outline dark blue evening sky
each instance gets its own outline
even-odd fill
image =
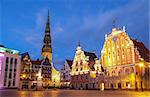
[[[82,48],[87,51],[95,52],[100,58],[100,53],[104,43],[104,35],[110,33],[112,26],[112,20],[115,19],[116,21],[116,26],[119,27],[126,26],[128,35],[133,38],[137,39],[145,44],[149,49],[149,24],[148,26],[149,21],[148,12],[149,14],[148,5],[149,4],[148,0],[63,0],[65,1],[57,0],[1,0],[0,3],[0,44],[2,44],[9,48],[16,49],[22,53],[29,52],[32,58],[32,59],[41,58],[41,50],[43,41],[45,26],[47,15],[47,10],[50,9],[50,17],[52,42],[53,56],[53,61],[56,67],[59,69],[61,68],[66,58],[67,59],[73,59],[77,45],[78,41],[80,40]]]

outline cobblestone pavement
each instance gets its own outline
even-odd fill
[[[9,90],[0,90],[0,97],[150,97],[150,91],[144,91],[146,92],[137,91],[139,92],[135,91],[103,91],[103,92],[96,90],[54,90],[38,91],[25,91]]]

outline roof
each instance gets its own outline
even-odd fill
[[[27,55],[31,61],[31,59],[30,56],[28,52],[24,52],[26,53],[22,53],[21,56],[21,60]]]
[[[89,60],[93,60],[98,57],[96,55],[94,52],[88,52],[84,51],[84,54],[87,56],[89,56]]]
[[[88,64],[91,70],[94,70],[95,58],[97,58],[96,54],[93,52],[88,52],[84,51],[85,56],[89,56],[89,64]]]
[[[66,59],[66,61],[68,64],[71,70],[72,68],[73,60]]]
[[[41,60],[37,59],[38,60],[33,60],[31,61],[33,65],[41,65]]]
[[[147,48],[146,47],[143,43],[133,39],[131,39],[133,42],[135,48],[138,48],[136,49],[140,52],[139,53],[144,60],[148,62],[150,62],[150,50]]]

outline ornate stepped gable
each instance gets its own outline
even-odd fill
[[[90,71],[94,71],[95,69],[94,65],[95,65],[96,60],[98,59],[95,53],[91,52],[83,51],[81,48],[80,43],[77,48],[75,56],[73,61],[71,74],[74,75],[74,74],[78,74],[79,72],[82,73],[88,73]]]
[[[149,62],[150,58],[150,52],[144,45],[144,44],[135,40],[130,38],[125,31],[125,28],[121,29],[113,28],[111,33],[107,36],[106,34],[105,37],[105,42],[103,48],[101,52],[101,61],[103,65],[103,66],[108,67],[119,65],[131,64],[135,64],[135,62],[138,62],[140,58],[143,58],[144,60]]]

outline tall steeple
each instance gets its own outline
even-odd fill
[[[52,61],[52,52],[51,41],[50,28],[50,21],[49,10],[48,13],[46,24],[45,33],[43,42],[44,42],[42,49],[42,59],[46,58],[46,55],[49,59],[51,63]]]

